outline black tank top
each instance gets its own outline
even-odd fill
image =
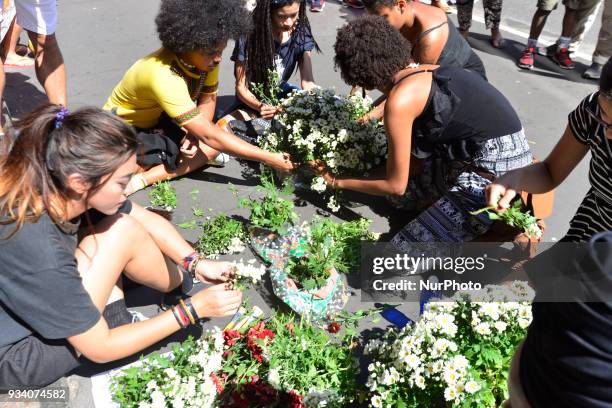
[[[446,66],[431,70],[414,71],[400,79],[396,84],[411,76],[424,72],[432,72],[432,85],[426,105],[422,113],[413,123],[413,145],[424,153],[444,153],[452,158],[468,160],[484,141],[521,131],[522,126],[517,114],[505,96],[489,83],[473,72],[466,69]]]
[[[487,81],[486,71],[481,59],[477,56],[468,43],[461,35],[451,20],[447,16],[447,21],[426,30],[418,36],[415,42],[415,46],[429,33],[442,27],[448,24],[448,37],[445,45],[436,64],[442,66],[450,66],[468,69],[475,72],[483,77]]]

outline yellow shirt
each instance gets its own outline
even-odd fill
[[[219,66],[210,72],[205,72],[200,75],[193,73],[181,64],[174,53],[163,48],[139,60],[130,67],[119,84],[115,88],[105,104],[103,109],[111,111],[136,127],[144,129],[154,127],[157,123],[162,112],[166,112],[179,126],[183,126],[198,116],[200,112],[197,106],[197,102],[202,94],[215,94],[218,88]]]

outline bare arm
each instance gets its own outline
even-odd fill
[[[302,60],[299,65],[300,74],[301,82],[301,88],[307,91],[313,88],[315,85],[313,74],[312,65],[311,52],[306,50],[303,54]]]
[[[99,363],[104,363],[126,357],[138,352],[152,345],[179,330],[180,327],[170,309],[150,319],[117,327],[111,330],[103,317],[91,328],[85,332],[68,338],[69,343],[79,352],[92,361]],[[242,293],[235,290],[226,290],[225,285],[219,284],[208,288],[197,293],[191,298],[194,307],[199,317],[212,316],[226,316],[234,314],[242,302]]]
[[[198,105],[201,114],[208,120],[212,122],[213,121],[216,107],[217,95],[216,93],[212,94],[204,94],[199,98]]]
[[[208,120],[204,115],[201,114],[183,127],[190,133],[197,137],[206,144],[214,149],[239,157],[265,163],[271,166],[282,170],[289,171],[293,169],[293,166],[283,153],[276,153],[265,151],[244,141],[233,134],[225,131]]]
[[[487,199],[488,205],[494,206],[499,210],[507,209],[517,192],[524,191],[537,194],[549,192],[561,184],[584,157],[589,150],[588,146],[578,142],[568,125],[567,125],[562,137],[545,160],[520,169],[508,172],[494,181],[487,189]]]
[[[344,189],[349,189],[375,195],[404,195],[408,182],[411,157],[412,126],[414,119],[421,114],[425,106],[429,92],[429,82],[415,79],[408,79],[397,89],[391,92],[385,111],[385,126],[388,137],[388,155],[386,167],[386,174],[377,178],[365,179],[342,179],[336,180],[336,187]]]
[[[236,61],[234,70],[236,81],[236,86],[235,88],[236,94],[241,101],[251,108],[259,112],[262,104],[255,95],[251,92],[247,83],[246,82],[246,66],[244,62],[240,62]]]
[[[421,37],[418,43],[413,49],[413,57],[416,62],[422,64],[437,64],[448,37],[448,25],[443,26],[438,28]]]

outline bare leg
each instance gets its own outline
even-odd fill
[[[56,104],[60,104],[66,106],[67,102],[66,89],[66,76],[63,57],[56,39],[55,34],[47,35],[38,34],[28,31],[28,35],[35,47],[35,64],[37,79],[43,86],[50,102]]]
[[[245,121],[251,120],[257,117],[257,113],[250,109],[237,109],[226,115],[224,117],[217,121],[217,125],[226,131],[231,132],[231,130],[228,125],[230,121],[234,120],[238,120]]]
[[[547,19],[551,12],[546,10],[537,9],[533,16],[531,24],[529,38],[538,39],[546,23]]]
[[[182,176],[202,167],[209,161],[214,159],[219,153],[218,151],[199,141],[199,147],[198,151],[194,157],[190,159],[181,158],[175,171],[168,171],[164,165],[158,165],[148,170],[142,174],[147,182],[147,186],[157,182]]]
[[[25,55],[23,56],[16,53],[16,48],[22,29],[16,22],[16,19],[14,18],[3,41],[2,48],[2,58],[5,64],[22,67],[28,67],[34,65],[34,60]]]
[[[93,302],[100,311],[104,310],[105,305],[123,297],[123,291],[117,284],[122,273],[126,274],[132,280],[160,291],[167,292],[179,286],[182,281],[182,273],[174,263],[164,256],[148,233],[136,219],[124,214],[118,214],[106,218],[96,225],[94,234],[86,236],[80,243],[75,255],[78,263],[78,268],[83,280],[84,287],[91,297]]]
[[[576,22],[576,14],[577,16],[576,10],[571,9],[566,7],[563,19],[561,36],[564,37],[572,37],[572,36]]]

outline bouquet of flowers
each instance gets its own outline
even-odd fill
[[[524,337],[531,320],[531,303],[534,293],[525,282],[515,282],[510,287],[490,285],[477,292],[457,292],[449,301],[438,301],[427,304],[421,319],[415,324],[398,331],[388,331],[382,338],[370,341],[364,350],[374,358],[368,368],[369,376],[366,384],[370,393],[370,403],[372,407],[411,407],[436,406],[443,400],[452,405],[466,407],[498,407],[508,397],[507,388],[508,370],[512,356],[517,346]]]
[[[358,119],[371,110],[371,99],[358,96],[337,96],[332,89],[315,89],[295,92],[281,102],[282,112],[278,114],[271,128],[267,130],[260,144],[263,148],[274,151],[283,151],[289,153],[294,161],[301,163],[317,160],[325,162],[329,171],[334,175],[351,176],[365,176],[369,170],[382,164],[387,155],[387,143],[384,128],[379,122],[372,121],[364,124],[358,123]],[[322,193],[328,189],[322,177],[314,177],[310,189]],[[331,194],[327,206],[335,212],[339,209],[336,194]]]
[[[131,408],[140,408],[191,407],[196,408],[217,406],[217,388],[215,384],[216,372],[221,369],[223,362],[224,341],[222,332],[217,327],[197,341],[191,337],[181,344],[174,347],[169,355],[163,356],[156,353],[141,359],[139,363],[124,370],[113,378],[111,389],[114,401],[122,407]]]
[[[241,407],[336,407],[347,406],[354,400],[357,393],[356,377],[358,372],[351,350],[352,340],[350,336],[331,335],[322,329],[314,327],[303,320],[297,321],[290,315],[278,313],[266,321],[260,321],[246,331],[226,330],[224,334],[226,348],[224,365],[218,377],[223,390],[221,397],[222,405]]]

